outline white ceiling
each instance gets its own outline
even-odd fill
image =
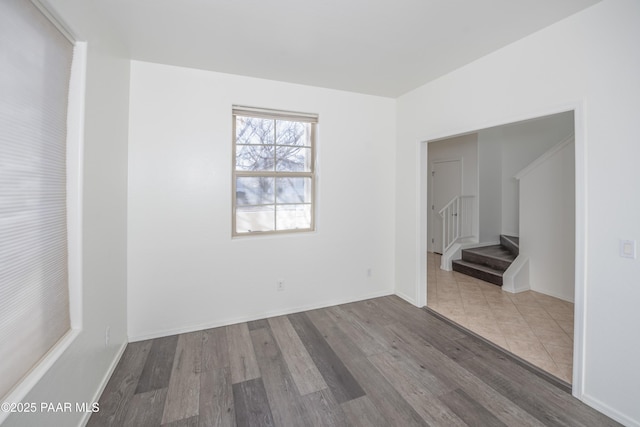
[[[491,52],[594,4],[600,0],[93,0],[94,4],[128,45],[133,59],[169,64],[391,97],[396,97]]]

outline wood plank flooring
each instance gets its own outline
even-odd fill
[[[100,411],[91,415],[89,426],[346,426],[611,426],[620,425],[574,398],[561,385],[506,353],[426,310],[417,309],[394,295],[317,310],[129,344],[122,358],[99,401]]]

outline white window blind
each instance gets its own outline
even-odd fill
[[[0,5],[0,401],[38,362],[70,328],[67,262],[66,191],[66,131],[68,95],[73,45],[29,0],[1,0]]]

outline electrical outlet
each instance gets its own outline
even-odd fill
[[[635,259],[636,257],[636,241],[634,240],[621,240],[620,243],[620,256],[626,258]]]
[[[276,283],[276,290],[279,291],[284,291],[285,289],[285,283],[284,279],[278,279]]]
[[[105,348],[108,347],[110,339],[110,326],[107,326],[105,329]]]

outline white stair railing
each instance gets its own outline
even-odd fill
[[[473,236],[473,210],[474,196],[457,196],[448,203],[439,212],[443,221],[442,236],[443,253],[445,253],[454,243],[460,239]]]

